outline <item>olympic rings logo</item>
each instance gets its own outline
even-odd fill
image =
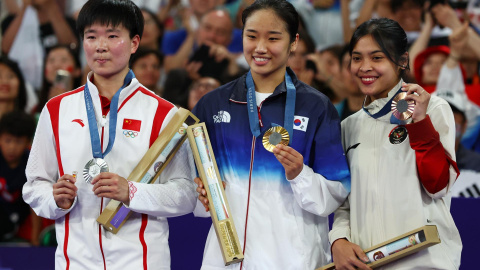
[[[134,138],[138,136],[138,132],[136,132],[128,130],[124,130],[123,133],[126,136],[124,137],[130,138]]]

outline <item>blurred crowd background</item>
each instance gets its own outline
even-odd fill
[[[480,83],[479,70],[480,48],[480,0],[461,1],[391,0],[290,0],[301,16],[300,38],[297,50],[291,54],[288,63],[299,79],[325,94],[337,108],[340,118],[344,119],[362,108],[364,97],[355,83],[349,70],[350,57],[348,43],[355,27],[371,18],[387,17],[398,21],[407,33],[409,46],[408,82],[418,83],[428,91],[446,99],[453,108],[456,124],[457,148],[457,163],[463,172],[452,192],[455,197],[480,198]],[[86,0],[1,0],[0,5],[1,37],[0,78],[0,242],[30,245],[56,245],[52,222],[38,217],[23,201],[20,191],[26,180],[24,171],[39,112],[50,98],[84,85],[89,70],[82,49],[82,41],[75,28],[75,19]],[[249,71],[242,53],[242,33],[241,12],[254,0],[135,0],[145,18],[145,26],[139,49],[132,57],[130,65],[138,80],[147,88],[178,106],[192,109],[201,96]]]

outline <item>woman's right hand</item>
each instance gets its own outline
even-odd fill
[[[208,201],[205,188],[204,188],[202,180],[200,178],[196,177],[194,180],[194,181],[197,185],[196,191],[197,191],[199,195],[198,198],[205,208],[206,212],[210,211],[209,210]]]
[[[77,194],[77,187],[75,186],[76,178],[71,175],[66,174],[56,181],[58,182],[53,185],[53,193],[54,199],[58,207],[64,209],[69,209],[72,205]]]
[[[207,194],[202,181],[199,177],[195,177],[194,181],[197,185],[197,187],[196,191],[197,191],[199,195],[198,198],[205,208],[206,212],[210,211],[209,210],[209,202],[207,196]],[[223,188],[225,189],[226,185],[226,182],[222,181]]]
[[[369,261],[368,258],[363,251],[360,246],[350,242],[345,239],[337,239],[332,246],[332,252],[333,260],[335,264],[335,269],[339,270],[352,269],[358,269],[371,270],[371,268],[365,264]]]

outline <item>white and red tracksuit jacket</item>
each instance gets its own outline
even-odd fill
[[[193,211],[196,200],[195,186],[192,180],[195,173],[193,159],[189,151],[188,143],[184,144],[160,176],[166,184],[145,184],[135,183],[131,191],[136,189],[129,206],[133,213],[117,234],[110,233],[95,221],[109,201],[95,196],[92,190],[93,186],[82,179],[82,172],[86,163],[93,158],[84,98],[84,86],[51,99],[41,113],[26,171],[28,181],[23,188],[23,198],[39,216],[55,220],[56,233],[58,245],[55,257],[55,269],[170,269],[170,256],[168,244],[168,224],[166,218],[185,214]],[[108,164],[110,170],[126,179],[177,110],[175,106],[150,92],[134,78],[128,86],[122,90],[119,100],[115,143],[110,153],[104,158]],[[78,189],[75,201],[70,209],[64,210],[57,207],[52,192],[54,183],[64,174],[72,174],[73,170],[78,172],[76,184]],[[102,145],[104,151],[108,144],[109,113],[103,118],[100,97],[97,89],[89,79],[88,85],[94,106],[98,129]],[[134,120],[132,124],[124,124],[127,119]]]
[[[421,121],[405,125],[406,130],[405,137],[395,143],[389,141],[397,125],[390,122],[392,111],[376,119],[361,110],[342,121],[342,140],[350,168],[351,176],[351,192],[346,203],[335,212],[335,220],[329,236],[331,243],[340,238],[345,238],[365,249],[425,225],[437,225],[441,243],[384,266],[379,269],[459,269],[462,245],[460,236],[450,212],[451,195],[450,191],[458,175],[458,171],[455,160],[455,125],[452,111],[447,102],[439,97],[431,96],[427,109],[427,117]],[[381,110],[401,87],[401,80],[389,93],[387,98],[377,99],[364,108],[373,114]]]

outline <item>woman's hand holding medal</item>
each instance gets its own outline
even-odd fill
[[[93,185],[93,192],[97,197],[101,197],[113,199],[121,202],[128,205],[130,201],[129,196],[129,188],[128,181],[124,178],[114,173],[108,172],[103,172],[94,177],[91,183]]]
[[[77,194],[77,188],[75,185],[76,180],[74,176],[65,174],[53,185],[53,193],[54,199],[58,207],[64,209],[69,209],[72,205]]]
[[[430,98],[430,94],[420,86],[417,84],[412,84],[402,83],[402,90],[407,92],[406,100],[414,100],[416,104],[413,113],[412,118],[414,123],[422,120],[426,117],[427,113],[426,113]]]
[[[277,144],[273,151],[275,156],[284,167],[286,176],[289,181],[295,178],[299,175],[303,168],[303,156],[293,148],[281,144]]]

